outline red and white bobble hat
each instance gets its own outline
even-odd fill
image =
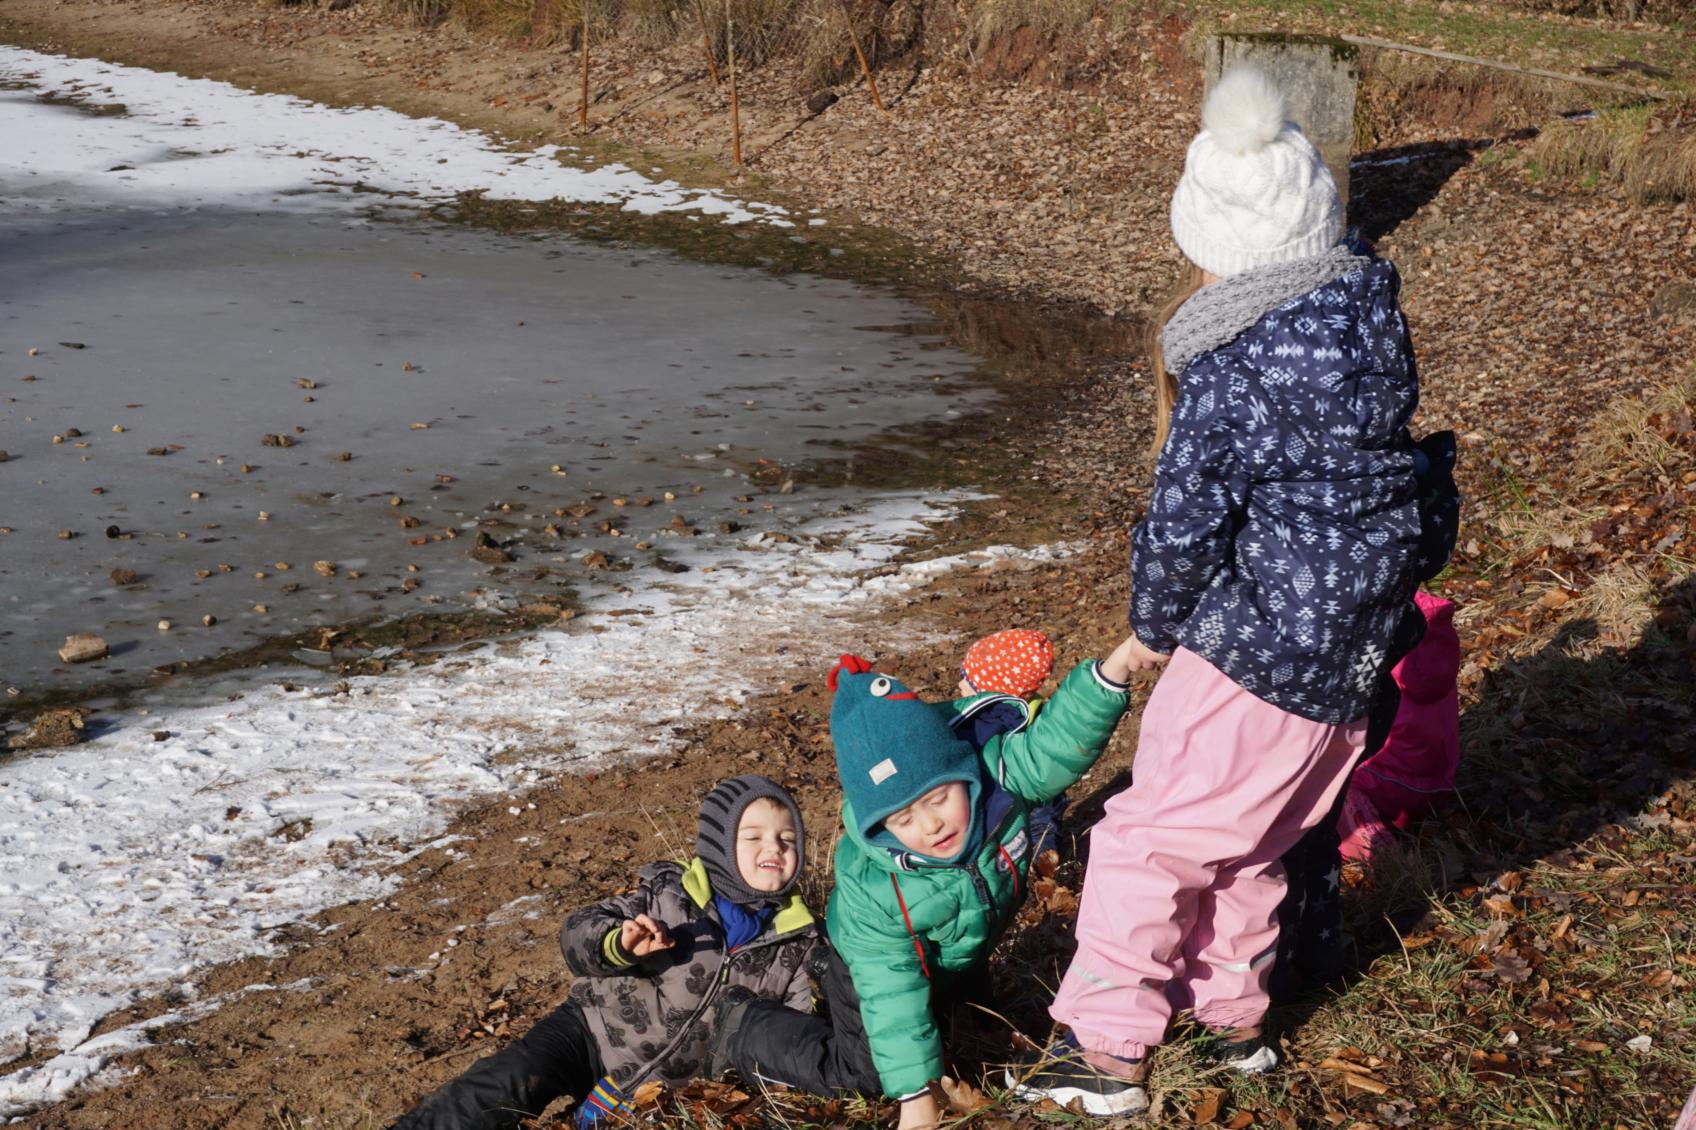
[[[1031,694],[1047,679],[1054,662],[1054,646],[1043,633],[1034,630],[1010,629],[997,632],[978,640],[969,648],[962,665],[962,674],[977,692],[996,692],[1025,697]]]

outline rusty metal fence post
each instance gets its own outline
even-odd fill
[[[712,42],[706,5],[706,0],[696,0],[696,8],[709,72],[715,91],[720,85],[720,78]]]
[[[742,152],[734,20],[731,0],[725,0],[726,31],[728,66],[730,89],[731,119],[734,161],[739,171],[743,166]]]
[[[854,51],[869,89],[874,105],[881,112],[887,112],[868,61],[861,44],[861,38],[855,27],[852,12],[849,6],[849,0],[841,0],[841,8]]]
[[[580,0],[581,81],[579,115],[579,132],[587,132],[590,68],[590,5],[589,0]]]

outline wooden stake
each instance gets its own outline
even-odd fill
[[[860,43],[859,37],[853,23],[852,14],[847,0],[842,0],[842,8],[854,48],[870,91],[875,107],[881,112],[887,112],[881,99],[879,91]]]
[[[716,90],[720,84],[720,78],[713,51],[708,23],[705,0],[697,0],[696,6],[702,30],[704,48],[713,84]]]
[[[587,132],[587,117],[589,102],[590,54],[589,41],[589,13],[588,0],[581,0],[581,44],[582,54],[579,126],[580,132]]]
[[[731,115],[733,138],[733,150],[735,163],[739,170],[742,166],[742,153],[739,114],[739,105],[733,16],[729,0],[725,0],[725,7],[727,26],[727,49],[729,76],[731,91]]]

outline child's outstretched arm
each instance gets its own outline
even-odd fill
[[[569,914],[561,929],[560,946],[568,967],[577,976],[612,976],[631,973],[641,960],[671,946],[672,940],[664,923],[653,917],[653,900],[649,874],[645,868],[636,890],[607,898]]]
[[[1028,729],[1005,736],[992,752],[1000,757],[998,773],[1002,786],[1032,804],[1047,802],[1077,781],[1099,759],[1128,704],[1129,649],[1123,644],[1105,661],[1085,661],[1074,668]]]
[[[1136,635],[1155,654],[1169,654],[1178,643],[1177,628],[1190,616],[1205,589],[1229,566],[1235,522],[1246,505],[1249,477],[1236,448],[1245,426],[1240,416],[1252,420],[1272,411],[1260,395],[1257,377],[1245,370],[1201,384],[1181,384],[1167,439],[1156,462],[1155,481],[1147,514],[1132,532],[1132,601],[1130,617]]]

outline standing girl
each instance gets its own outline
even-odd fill
[[[1278,859],[1327,814],[1363,744],[1368,703],[1388,658],[1404,646],[1419,532],[1414,447],[1406,426],[1418,400],[1415,366],[1392,265],[1342,245],[1343,209],[1327,166],[1287,115],[1282,95],[1258,72],[1240,68],[1222,77],[1208,98],[1170,209],[1173,235],[1192,266],[1192,291],[1157,329],[1158,455],[1149,512],[1133,535],[1132,617],[1140,669],[1167,664],[1142,718],[1132,787],[1112,799],[1094,830],[1077,931],[1079,946],[1050,1012],[1067,1031],[1047,1051],[1008,1074],[1021,1094],[1081,1104],[1095,1115],[1134,1112],[1146,1106],[1147,1056],[1164,1040],[1174,1006],[1185,1007],[1220,1040],[1222,1057],[1243,1070],[1267,1070],[1277,1057],[1261,1037],[1284,878]]]

